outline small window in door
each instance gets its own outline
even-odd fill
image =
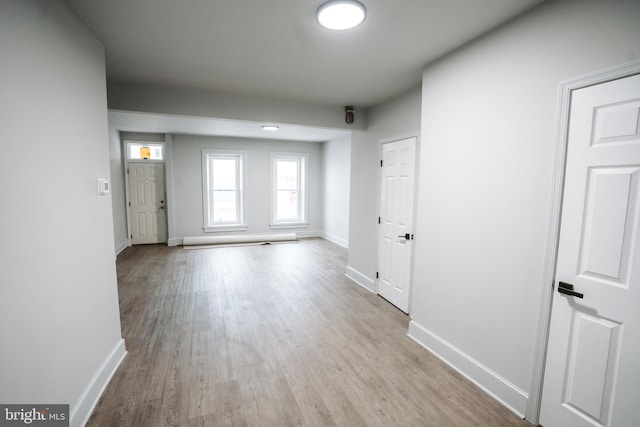
[[[129,160],[149,160],[160,161],[164,160],[164,148],[163,144],[145,143],[128,143],[127,148],[127,155]]]

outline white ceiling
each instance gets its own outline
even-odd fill
[[[109,124],[119,130],[133,132],[205,135],[218,135],[241,138],[270,139],[313,142],[322,142],[350,138],[350,131],[312,127],[288,124],[281,124],[278,131],[266,131],[262,129],[262,122],[182,116],[162,114],[109,110]]]
[[[109,81],[157,84],[248,94],[329,105],[369,107],[419,84],[424,65],[486,32],[537,4],[543,0],[361,0],[367,7],[367,20],[358,28],[344,32],[323,30],[315,21],[315,11],[325,0],[64,0],[67,5],[106,47],[107,77]]]

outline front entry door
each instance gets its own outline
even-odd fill
[[[405,313],[408,313],[412,246],[413,234],[413,219],[415,155],[416,137],[383,144],[380,226],[378,248],[378,293]]]
[[[640,74],[572,91],[566,170],[556,276],[540,421],[544,427],[587,426],[640,426],[640,127]]]
[[[166,230],[164,186],[164,165],[160,163],[130,163],[128,164],[129,172],[129,189],[131,234],[132,244],[150,244],[166,242]]]

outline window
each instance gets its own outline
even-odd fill
[[[243,223],[243,208],[244,204],[243,193],[243,174],[245,153],[219,150],[203,150],[203,187],[204,231],[228,230],[232,229],[243,230],[247,228]]]
[[[307,154],[272,153],[271,157],[272,173],[272,217],[271,224],[272,228],[307,225],[306,213],[307,209],[306,204],[307,199],[306,194],[306,178]]]
[[[160,161],[164,160],[164,145],[156,143],[134,142],[127,142],[127,156],[128,160],[147,160]]]

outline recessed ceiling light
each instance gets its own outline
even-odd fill
[[[319,24],[327,29],[336,30],[347,30],[358,26],[366,19],[366,9],[363,4],[356,0],[332,0],[321,5],[317,12],[317,19]]]
[[[275,131],[279,130],[279,126],[273,125],[262,125],[262,129],[266,131]]]

